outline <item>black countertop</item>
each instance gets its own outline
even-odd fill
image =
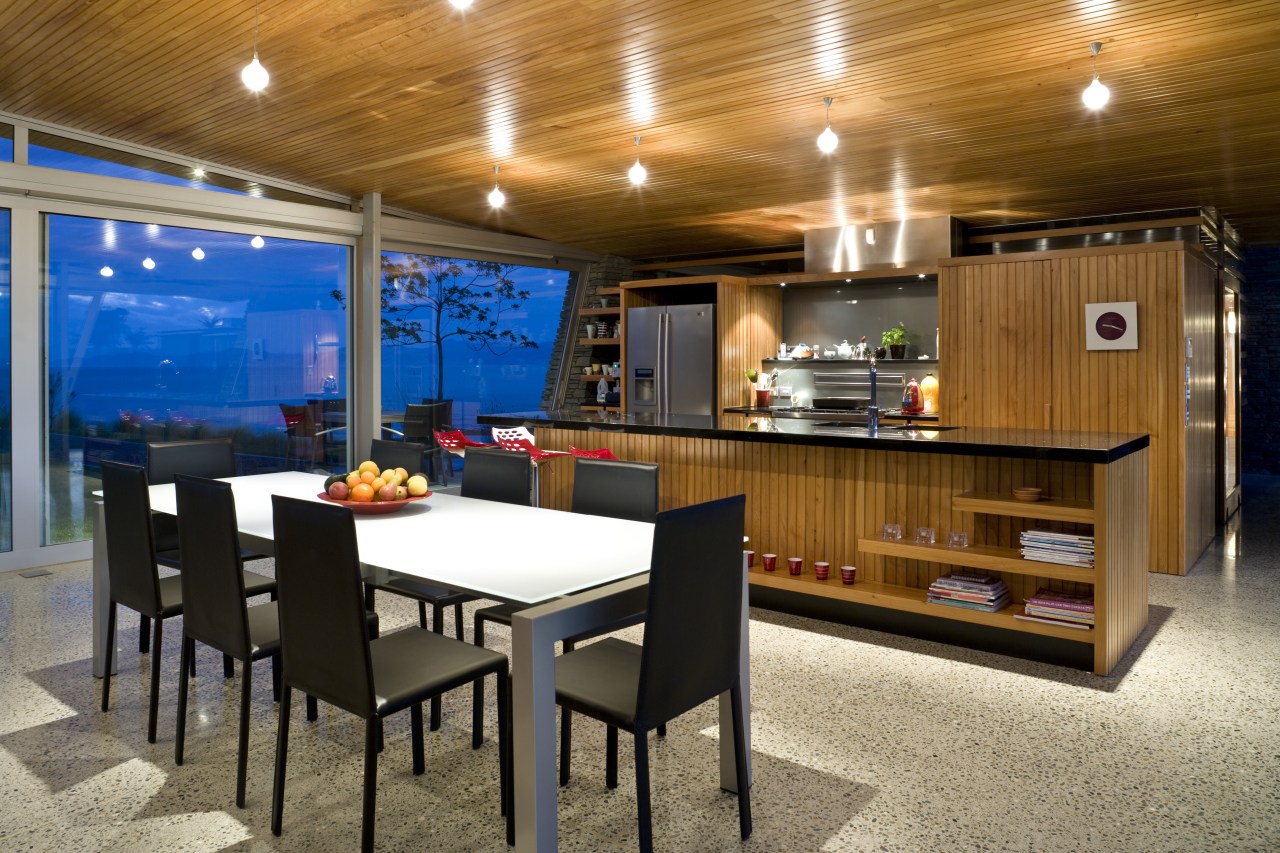
[[[477,416],[478,423],[494,426],[552,427],[727,440],[981,456],[1042,459],[1105,464],[1149,446],[1149,435],[1139,434],[977,427],[941,427],[924,424],[910,425],[881,425],[876,435],[869,435],[865,427],[842,424],[827,426],[817,420],[756,417],[738,414],[709,415],[666,415],[568,410],[489,414]]]

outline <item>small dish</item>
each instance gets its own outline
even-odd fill
[[[379,514],[388,514],[400,511],[410,504],[430,496],[432,492],[429,491],[419,496],[411,496],[402,500],[394,501],[366,502],[334,499],[324,492],[318,494],[317,497],[326,502],[346,507],[356,514],[374,515]]]
[[[1012,489],[1015,499],[1028,502],[1032,502],[1039,501],[1042,496],[1042,489],[1034,487],[1022,487]]]

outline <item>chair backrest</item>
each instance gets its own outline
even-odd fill
[[[450,423],[453,400],[430,403],[406,405],[406,409],[403,422],[405,440],[423,443],[429,449],[433,449],[437,446],[434,434],[436,430],[442,429]]]
[[[354,516],[344,507],[276,495],[272,497],[282,661],[285,681],[291,686],[367,719],[376,712],[368,630],[365,613]]]
[[[250,644],[242,561],[234,499],[231,485],[221,481],[178,473],[175,480],[175,485],[182,570],[180,574],[184,606],[184,630],[186,635],[241,660],[249,660]]]
[[[153,614],[160,610],[160,593],[146,471],[140,466],[104,461],[102,467],[108,564],[112,599],[142,613]]]
[[[411,475],[424,472],[424,458],[427,448],[425,444],[409,441],[391,441],[379,439],[372,439],[369,454],[366,458],[375,462],[381,470],[403,468]]]
[[[736,496],[660,513],[655,523],[648,591],[648,603],[636,711],[637,725],[648,729],[673,718],[740,683],[739,676],[744,575],[742,551],[746,495]]]
[[[525,450],[536,445],[535,436],[524,426],[506,428],[498,427],[492,427],[491,432],[496,443],[509,450]]]
[[[658,514],[659,488],[658,464],[579,457],[574,460],[574,481],[571,506],[573,512],[639,521],[653,522]]]
[[[579,448],[571,444],[569,445],[570,453],[575,457],[594,459],[618,460],[618,458],[610,449],[606,448],[591,449]]]
[[[147,468],[148,482],[153,485],[174,482],[177,473],[213,479],[235,476],[237,472],[234,451],[231,439],[210,439],[206,440],[155,442],[147,444]]]
[[[285,423],[287,434],[294,438],[313,438],[317,430],[314,414],[311,407],[307,405],[293,405],[280,403],[279,407]]]
[[[532,479],[529,453],[486,448],[473,448],[467,451],[460,493],[464,497],[530,506]]]
[[[453,424],[452,412],[454,400],[451,398],[442,399],[428,398],[422,398],[421,405],[433,406],[437,407],[435,411],[437,422],[435,428],[452,428]]]

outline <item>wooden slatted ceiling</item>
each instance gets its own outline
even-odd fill
[[[979,224],[1196,205],[1217,205],[1251,242],[1280,241],[1280,140],[1279,103],[1280,5],[1272,0],[1049,2],[766,0],[654,0],[629,4],[599,0],[481,0],[464,15],[443,0],[264,0],[258,50],[273,79],[267,93],[253,97],[237,79],[252,50],[254,5],[246,0],[140,4],[134,0],[11,0],[0,9],[0,110],[356,197],[377,190],[388,207],[633,257],[796,243],[809,227],[948,214]],[[1097,66],[1114,99],[1100,115],[1084,111],[1078,96],[1092,74],[1088,42],[1105,44]],[[835,98],[830,117],[841,147],[829,158],[816,151],[824,95]],[[626,180],[638,133],[650,181],[637,191]],[[508,207],[495,214],[484,200],[498,162]],[[511,151],[501,154],[493,139],[505,134]],[[647,99],[653,116],[640,117],[635,105]]]

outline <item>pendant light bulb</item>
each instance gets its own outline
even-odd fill
[[[488,195],[488,201],[493,208],[501,208],[505,203],[505,195],[500,189],[495,178],[495,184],[493,190]],[[499,174],[500,167],[495,165],[494,170],[495,176]]]
[[[259,23],[259,4],[255,1],[255,25],[253,45],[253,60],[241,70],[241,79],[243,83],[251,92],[258,93],[264,91],[268,84],[270,79],[269,73],[259,61],[257,47]]]
[[[1108,87],[1101,83],[1096,68],[1096,58],[1100,53],[1102,46],[1102,42],[1092,42],[1090,48],[1093,58],[1093,78],[1091,84],[1082,92],[1082,101],[1089,110],[1099,110],[1108,103],[1110,96],[1110,91]]]
[[[628,176],[631,183],[636,186],[642,185],[647,180],[647,170],[641,163],[637,154],[637,158],[633,166],[628,170]],[[637,147],[641,144],[641,137],[637,135],[634,139]]]
[[[142,266],[146,269],[151,270],[155,268],[156,264],[154,260],[150,257],[146,257],[142,262]]]
[[[264,239],[260,236],[255,236],[251,239],[250,243],[253,248],[258,249],[262,248],[265,244]]]
[[[822,152],[828,154],[833,152],[838,146],[838,138],[831,128],[829,118],[829,111],[830,107],[833,102],[833,98],[828,97],[823,99],[826,110],[826,126],[824,130],[817,139],[817,145]]]
[[[114,275],[113,269],[109,266],[104,266],[100,270],[100,275],[104,277],[110,277]]]
[[[204,251],[200,247],[196,247],[191,254],[193,258],[199,261],[204,259],[206,255]]]

